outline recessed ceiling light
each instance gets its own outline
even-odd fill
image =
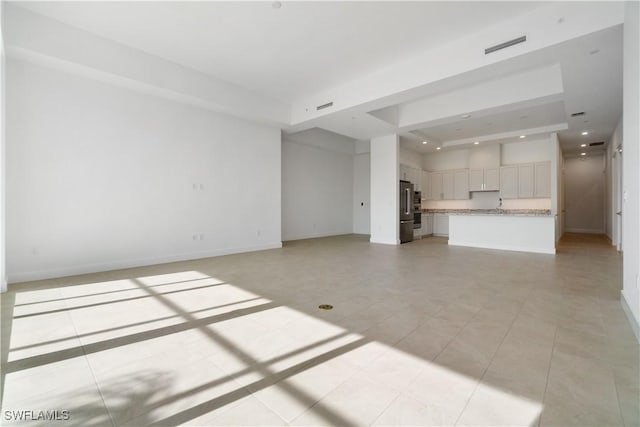
[[[519,138],[521,139],[525,138],[525,135],[520,135]]]
[[[440,150],[442,148],[440,147],[436,147],[436,150]]]
[[[426,141],[422,141],[422,144],[425,145],[429,142],[425,140]]]
[[[474,144],[475,145],[479,145],[479,141],[475,141]]]
[[[579,154],[581,154],[581,156],[585,156],[586,154],[587,153],[583,152]]]
[[[461,118],[466,119],[470,118],[472,116],[469,114],[465,114],[461,116]]]
[[[586,147],[586,144],[581,144],[580,147]]]
[[[584,131],[580,134],[584,136],[585,136],[589,134],[589,132],[588,131]]]

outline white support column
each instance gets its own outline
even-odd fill
[[[623,165],[623,171],[622,188],[623,192],[622,209],[623,280],[622,303],[638,340],[640,341],[640,187],[640,172],[638,168],[640,161],[640,88],[639,84],[640,64],[640,3],[630,1],[625,3],[623,78],[623,151],[622,155]]]
[[[0,30],[0,292],[6,292],[7,288],[6,261],[6,248],[5,244],[6,240],[5,225],[5,172],[6,168],[5,131],[5,106],[6,108],[5,97],[6,93],[5,88],[6,60],[6,56],[4,46],[4,38]],[[0,6],[0,28],[3,28],[3,11],[4,1]]]
[[[400,243],[399,238],[399,140],[398,135],[392,134],[371,139],[371,233],[370,242],[396,245]]]

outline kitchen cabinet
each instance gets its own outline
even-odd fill
[[[433,235],[438,236],[449,236],[449,214],[442,214],[438,213],[433,215]]]
[[[431,196],[431,200],[444,200],[469,199],[469,194],[468,171],[466,170],[452,171],[443,171],[430,173],[430,182],[431,186],[430,190]]]
[[[409,167],[403,164],[400,164],[399,168],[399,172],[400,180],[409,181],[408,176],[408,171]]]
[[[469,199],[469,174],[467,169],[454,172],[454,199],[459,200],[465,199]]]
[[[469,172],[469,191],[484,191],[484,169],[471,169]]]
[[[484,191],[499,191],[500,189],[499,168],[489,168],[484,170]]]
[[[454,172],[442,172],[442,195],[441,199],[447,200],[451,200],[455,198],[454,185]]]
[[[432,172],[431,175],[431,200],[441,200],[444,198],[443,189],[443,172]]]
[[[547,198],[551,197],[551,166],[550,162],[540,162],[535,164],[535,171],[534,196],[541,198]]]
[[[534,164],[519,164],[518,167],[518,198],[534,198],[534,181],[535,169]]]
[[[409,180],[414,184],[414,191],[418,191],[422,192],[422,170],[420,169],[412,168],[411,174],[411,178],[413,179]]]
[[[518,198],[518,168],[515,164],[510,166],[504,166],[500,168],[500,194],[501,198],[506,199],[514,199]]]
[[[400,171],[400,180],[409,181],[414,185],[414,191],[422,191],[422,170],[414,168],[408,165],[400,164],[399,173]]]
[[[469,191],[497,191],[500,189],[499,180],[499,168],[488,168],[486,169],[473,169],[469,170]]]
[[[431,173],[427,171],[422,171],[421,178],[421,184],[422,198],[426,200],[431,200],[432,198],[431,174]]]
[[[422,236],[429,236],[433,234],[433,215],[431,214],[422,214]]]

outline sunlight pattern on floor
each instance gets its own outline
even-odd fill
[[[466,425],[499,421],[528,425],[538,419],[542,404],[487,385],[445,367],[263,297],[235,285],[194,270],[174,273],[64,286],[50,286],[15,293],[10,325],[3,324],[3,333],[10,333],[10,345],[4,369],[3,410],[38,409],[68,410],[71,417],[64,425],[91,426],[110,424],[121,426],[192,424],[196,425],[371,425],[454,424],[465,410],[460,422]],[[36,421],[26,425],[48,425],[48,421]],[[3,311],[10,305],[3,297]]]

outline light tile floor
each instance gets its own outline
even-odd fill
[[[369,425],[596,426],[639,425],[639,348],[620,305],[622,259],[601,236],[566,235],[556,256],[449,247],[443,238],[430,238],[397,247],[370,244],[363,236],[344,236],[286,243],[283,249],[14,285],[2,297],[2,425],[84,426],[199,425]],[[69,421],[13,422],[20,410],[67,410]],[[318,310],[322,303],[334,304],[333,311]]]

